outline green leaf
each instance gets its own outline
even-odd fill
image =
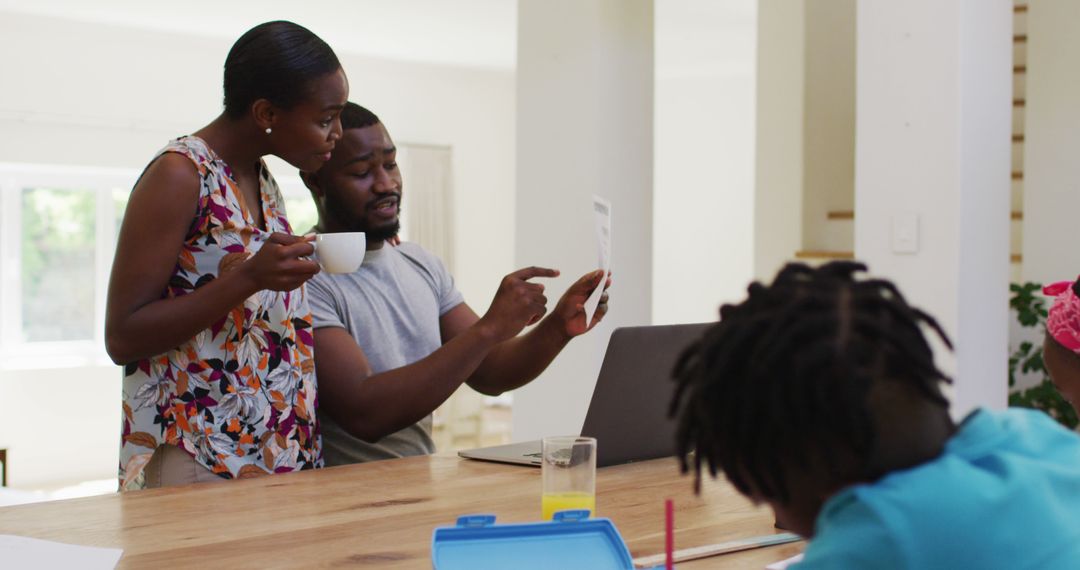
[[[1037,409],[1043,411],[1068,428],[1075,429],[1080,423],[1076,409],[1063,397],[1053,384],[1045,367],[1042,351],[1042,345],[1025,340],[1013,351],[1008,360],[1008,371],[1010,391],[1009,398],[1009,405]],[[1025,328],[1045,326],[1047,314],[1046,301],[1041,292],[1041,285],[1032,281],[1021,284],[1013,283],[1009,285],[1010,296],[1009,305],[1016,313],[1017,321]],[[1035,373],[1041,376],[1041,381],[1035,386],[1022,390],[1015,390],[1016,377],[1018,372],[1029,374]]]

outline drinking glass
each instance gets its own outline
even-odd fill
[[[551,520],[556,512],[566,510],[586,509],[590,511],[590,516],[595,516],[596,439],[591,437],[569,436],[549,436],[542,439],[542,520]]]

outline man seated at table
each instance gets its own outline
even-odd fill
[[[518,270],[504,277],[487,312],[480,318],[465,302],[441,260],[412,242],[395,245],[402,197],[402,178],[395,161],[396,149],[387,129],[373,113],[350,102],[341,114],[343,133],[329,160],[317,173],[300,173],[317,205],[319,217],[316,233],[366,232],[367,252],[360,270],[346,274],[320,273],[306,285],[315,328],[314,347],[325,460],[329,466],[432,453],[435,449],[431,436],[432,412],[463,383],[484,394],[495,395],[521,386],[536,378],[571,339],[590,330],[607,312],[607,292],[603,293],[593,322],[586,327],[583,305],[603,277],[602,270],[585,274],[568,289],[548,315],[543,285],[529,280],[559,275],[557,270],[533,267]],[[525,335],[517,336],[525,327],[535,324]]]
[[[972,411],[958,426],[952,421],[941,384],[950,381],[937,366],[921,327],[929,327],[949,346],[949,341],[933,318],[908,304],[893,284],[882,279],[856,279],[865,266],[851,262],[836,262],[814,269],[797,263],[786,266],[769,286],[754,282],[744,303],[721,307],[719,322],[682,355],[677,366],[678,392],[673,408],[679,415],[678,448],[686,470],[687,452],[696,451],[693,461],[699,484],[702,465],[725,474],[744,496],[771,505],[779,522],[811,540],[800,568],[1080,568],[1080,438],[1041,412],[1021,409]]]

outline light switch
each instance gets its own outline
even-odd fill
[[[892,217],[892,249],[893,253],[908,254],[918,253],[919,248],[919,233],[918,214],[914,212],[904,212],[906,213],[897,214]]]

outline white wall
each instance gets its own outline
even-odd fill
[[[805,2],[801,0],[759,0],[757,54],[756,127],[754,230],[754,277],[767,281],[801,247],[802,235],[803,182],[804,68]]]
[[[736,0],[719,3],[708,0],[657,0],[655,5],[656,53],[655,122],[655,184],[653,198],[653,324],[715,321],[720,303],[741,300],[753,275],[755,113],[757,22],[757,0]]]
[[[513,248],[515,195],[514,190],[515,86],[513,73],[377,61],[347,56],[342,58],[351,79],[351,99],[375,111],[388,127],[396,140],[450,146],[453,153],[452,167],[454,199],[456,280],[468,303],[480,314],[486,310],[502,276],[515,269]],[[405,179],[403,199],[408,200],[408,183]]]
[[[156,150],[173,137],[196,130],[220,113],[222,65],[232,40],[69,21],[47,17],[0,12],[0,120],[0,161],[142,168]],[[457,281],[468,302],[480,313],[486,309],[501,276],[514,268],[514,76],[512,72],[376,60],[338,52],[350,80],[350,99],[373,109],[385,122],[397,141],[446,145],[453,148]],[[18,436],[11,477],[22,485],[54,479],[115,476],[119,424],[111,414],[119,408],[118,369],[110,368],[82,370],[0,371],[0,403],[19,401],[29,421],[16,428],[0,422],[0,442]],[[101,400],[91,409],[96,418],[77,435],[86,446],[75,452],[69,450],[73,423],[31,422],[34,417],[47,417],[72,402]],[[46,390],[51,396],[8,400],[8,396],[28,390]],[[291,168],[274,161],[270,167],[280,179],[292,175]],[[45,470],[36,463],[19,457],[51,457]],[[88,461],[83,454],[108,454],[101,462]],[[24,434],[31,428],[45,431]]]
[[[121,423],[120,370],[112,365],[60,369],[0,370],[0,448],[8,448],[8,484],[12,487],[33,488],[115,477],[118,466],[118,451]]]
[[[1077,66],[1077,55],[1080,51],[1080,36],[1076,33],[1080,18],[1080,3],[1073,0],[1038,0],[1030,3],[1028,17],[1026,134],[1024,155],[1023,230],[1023,279],[1042,283],[1074,279],[1080,274],[1080,248],[1075,247],[1075,231],[1080,204],[1080,161],[1076,158],[1080,149],[1080,70]]]
[[[854,231],[850,220],[830,220],[827,213],[854,209],[855,99],[855,0],[760,0],[759,9],[757,118],[758,117],[756,224],[755,235],[755,276],[768,280],[782,264],[795,258],[796,251],[852,251]]]
[[[653,4],[651,0],[521,0],[518,6],[518,28],[516,264],[558,267],[563,276],[547,283],[548,298],[554,301],[576,277],[597,267],[591,196],[596,193],[612,201],[612,267],[614,274],[610,313],[602,324],[585,336],[574,340],[539,379],[514,394],[513,439],[519,440],[580,430],[610,332],[615,325],[648,324],[652,312],[653,60]]]
[[[0,17],[0,51],[23,56],[0,58],[0,71],[5,87],[0,94],[0,161],[114,166],[141,169],[154,152],[170,138],[199,129],[221,112],[221,68],[232,41],[206,37],[154,32],[8,13]],[[470,303],[485,309],[500,277],[512,268],[512,240],[492,236],[509,236],[513,233],[514,133],[514,77],[512,72],[438,66],[380,60],[338,53],[350,80],[350,99],[377,112],[398,141],[447,145],[453,148],[456,197],[458,283]],[[280,179],[295,174],[289,166],[275,161],[271,166]],[[474,222],[478,212],[489,213],[481,224]]]
[[[805,62],[803,150],[803,199],[802,250],[851,251],[853,243],[851,222],[827,219],[828,212],[854,209],[855,111],[855,0],[805,0]]]
[[[952,410],[959,415],[978,405],[1004,407],[1006,400],[1007,301],[1012,2],[1008,0],[861,0],[857,13],[856,257],[869,263],[872,273],[895,280],[910,302],[937,317],[957,345],[955,365],[943,352],[938,352],[944,365],[958,376]],[[902,253],[893,250],[893,221],[906,213],[918,216],[918,252]]]
[[[92,25],[110,24],[158,32],[170,32],[235,40],[238,32],[265,21],[284,20],[298,22],[315,31],[339,53],[363,54],[379,60],[422,62],[451,67],[460,66],[494,68],[512,71],[515,59],[516,3],[505,0],[399,0],[317,0],[301,3],[290,0],[186,0],[182,3],[148,2],[141,0],[98,0],[92,3],[81,0],[0,0],[0,11],[73,19]]]

